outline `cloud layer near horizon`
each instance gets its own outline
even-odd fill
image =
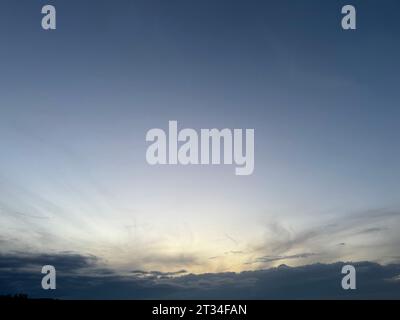
[[[169,272],[133,270],[125,274],[117,274],[112,270],[103,267],[101,262],[95,256],[86,256],[70,253],[62,253],[55,255],[40,255],[16,253],[0,255],[0,295],[23,293],[27,294],[32,298],[89,299],[400,299],[400,264],[382,265],[370,262],[361,262],[353,263],[357,271],[357,291],[344,291],[341,287],[341,269],[344,263],[340,262],[329,264],[315,264],[299,267],[289,267],[285,265],[270,269],[237,273],[225,273],[187,274],[185,270]],[[53,291],[43,291],[40,286],[42,275],[40,271],[43,264],[53,264],[57,270],[57,289]]]

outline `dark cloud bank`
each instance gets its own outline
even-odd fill
[[[316,264],[299,267],[282,266],[265,270],[236,273],[222,273],[195,275],[189,274],[184,270],[169,272],[133,270],[127,274],[121,275],[101,266],[97,257],[65,253],[54,255],[39,255],[14,253],[0,255],[0,295],[24,293],[34,298],[87,299],[400,299],[400,264],[381,265],[370,262],[361,262],[353,263],[357,270],[357,291],[344,291],[341,287],[341,269],[344,263],[340,262],[329,264]],[[57,270],[57,290],[49,292],[41,289],[41,267],[45,264],[53,264]]]

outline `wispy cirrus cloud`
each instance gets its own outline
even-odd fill
[[[291,260],[297,265],[318,259],[325,261],[332,261],[349,257],[386,261],[392,261],[391,257],[397,252],[397,246],[400,242],[400,236],[396,230],[400,225],[400,210],[376,209],[348,214],[323,221],[316,225],[299,229],[288,227],[276,220],[267,225],[264,240],[257,244],[250,244],[248,252],[252,258],[245,264],[260,264],[260,266],[267,266],[279,261]],[[381,256],[375,254],[376,251],[382,252]],[[379,250],[371,250],[374,248]]]
[[[304,259],[318,255],[315,253],[301,253],[299,254],[279,256],[269,256],[259,257],[254,260],[256,261],[248,262],[248,264],[263,262],[266,263],[278,261],[287,260],[300,259]]]

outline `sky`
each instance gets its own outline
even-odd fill
[[[0,6],[0,148],[0,251],[4,256],[31,253],[37,255],[73,254],[96,257],[100,264],[122,275],[133,270],[176,272],[180,270],[193,274],[256,271],[285,264],[295,267],[317,263],[331,264],[340,261],[367,261],[384,265],[399,262],[400,193],[399,108],[400,4],[396,0],[332,1],[309,0],[299,1],[198,1],[194,0],[152,1],[98,0],[42,1],[2,0]],[[169,120],[177,120],[179,128],[250,128],[255,130],[255,172],[249,176],[235,176],[233,166],[150,166],[146,161],[146,132],[153,128],[167,129]],[[57,30],[45,32],[41,27],[41,6],[51,3],[57,9]],[[341,8],[349,2],[357,8],[357,30],[345,31],[341,28]]]

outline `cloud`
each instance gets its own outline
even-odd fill
[[[229,272],[224,273],[188,274],[183,270],[167,272],[135,270],[128,275],[118,273],[101,266],[101,261],[95,257],[68,253],[63,253],[54,255],[42,254],[41,255],[14,253],[0,256],[0,294],[10,294],[25,293],[34,298],[89,299],[400,299],[400,264],[382,265],[370,262],[351,263],[357,269],[357,290],[344,291],[341,287],[343,262],[328,264],[315,264],[299,267],[284,266],[262,270],[237,273]],[[50,262],[57,268],[57,289],[53,291],[40,290],[41,275],[40,268],[31,268],[26,266],[39,266]]]
[[[63,272],[76,272],[82,269],[96,267],[99,260],[97,257],[90,255],[87,256],[68,252],[63,252],[56,254],[42,254],[24,253],[14,252],[16,253],[0,254],[0,271],[9,270],[23,270],[27,269],[31,270],[34,269],[41,270],[42,265],[57,265],[57,269]]]
[[[161,279],[165,279],[183,275],[188,273],[186,270],[182,269],[182,270],[170,272],[152,271],[135,270],[131,272],[134,275],[139,277],[154,278]]]
[[[389,229],[385,227],[386,228],[376,227],[372,227],[370,228],[364,229],[358,232],[358,234],[368,234],[380,232]]]
[[[153,255],[148,255],[144,257],[143,256],[142,262],[146,264],[154,264],[168,266],[177,266],[175,265],[183,266],[192,266],[198,264],[199,262],[197,257],[191,254],[151,254]]]
[[[266,256],[257,258],[254,262],[265,262],[265,263],[283,260],[299,259],[303,259],[311,257],[317,255],[316,253],[301,253],[299,254],[279,256]]]
[[[367,210],[335,217],[297,230],[279,221],[275,221],[267,225],[265,236],[259,243],[249,245],[250,263],[259,263],[263,268],[281,260],[309,259],[308,263],[315,262],[316,251],[319,259],[325,262],[331,262],[352,257],[352,259],[394,262],[390,257],[395,254],[400,243],[400,237],[397,231],[400,226],[400,210],[377,209],[373,210]],[[385,231],[385,238],[381,235]]]

